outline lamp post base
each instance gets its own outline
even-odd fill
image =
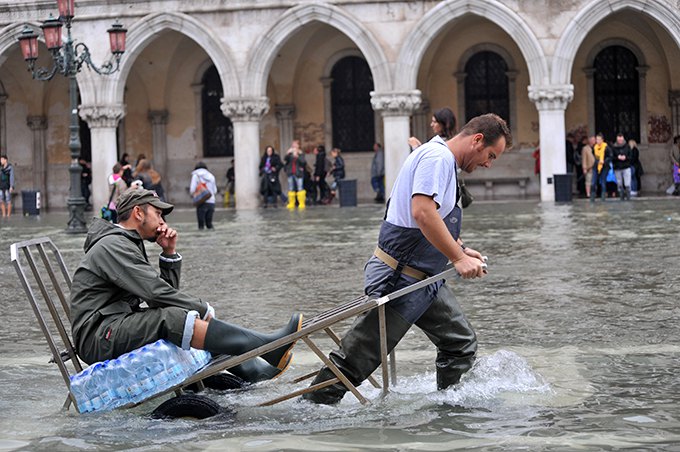
[[[87,232],[87,225],[84,218],[85,201],[83,197],[74,199],[70,197],[67,201],[70,217],[65,232],[69,234],[82,234]]]

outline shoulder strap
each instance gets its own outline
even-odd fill
[[[117,186],[115,180],[112,188],[107,206],[107,208],[109,204],[110,205],[113,199],[114,194],[116,191]]]

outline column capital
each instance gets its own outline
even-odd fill
[[[650,66],[644,65],[640,65],[642,66],[637,66],[636,69],[638,72],[640,78],[642,78],[646,77],[646,74],[647,72],[650,68]]]
[[[668,95],[669,100],[669,104],[672,106],[676,106],[680,105],[680,90],[669,90]]]
[[[47,117],[43,115],[32,115],[27,117],[27,125],[32,131],[43,130],[47,129]]]
[[[115,128],[126,113],[124,105],[88,105],[86,106],[80,106],[79,111],[80,117],[87,122],[90,128]]]
[[[162,110],[149,110],[148,114],[148,118],[152,125],[164,125],[168,123],[169,114],[167,108]]]
[[[277,118],[282,120],[287,119],[292,119],[295,113],[296,109],[295,105],[291,104],[284,104],[280,105],[278,103],[275,107],[275,114]]]
[[[229,99],[225,98],[221,99],[221,109],[224,115],[228,117],[233,121],[243,122],[244,121],[259,121],[269,110],[269,99],[266,97],[236,98]]]
[[[531,85],[528,87],[529,99],[536,104],[536,106],[539,111],[546,110],[565,110],[569,102],[573,99],[574,89],[573,85],[549,85],[537,86]]]
[[[330,87],[332,83],[333,79],[330,77],[321,77],[319,80],[322,84],[323,87]]]
[[[420,106],[421,100],[421,90],[413,90],[409,91],[387,92],[381,92],[371,91],[371,103],[374,110],[380,112],[384,116],[409,116]]]

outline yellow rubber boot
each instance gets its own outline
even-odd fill
[[[294,191],[289,191],[288,194],[288,203],[287,208],[291,210],[295,209],[296,201],[296,192]]]
[[[305,209],[306,205],[306,190],[301,190],[297,192],[297,196],[298,204],[299,209]]]
[[[230,194],[227,190],[224,194],[223,208],[224,206],[225,208],[229,206],[229,202]]]

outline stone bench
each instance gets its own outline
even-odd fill
[[[498,176],[500,177],[478,178],[465,178],[464,181],[467,186],[474,185],[484,185],[485,189],[484,200],[490,200],[495,199],[495,193],[494,191],[496,186],[504,184],[516,184],[519,188],[519,194],[521,199],[526,199],[527,195],[527,185],[530,179],[530,176]]]

